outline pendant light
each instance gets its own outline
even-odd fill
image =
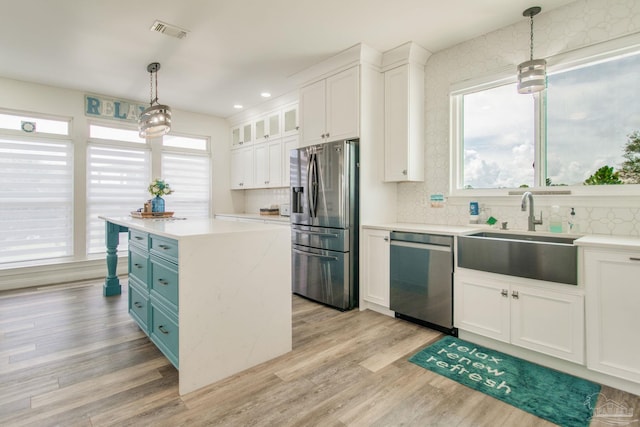
[[[541,7],[535,7],[527,8],[522,15],[530,17],[530,59],[518,65],[518,92],[522,94],[530,94],[542,91],[546,88],[546,60],[542,59],[533,59],[533,17],[541,12]]]
[[[171,125],[171,111],[170,107],[166,105],[162,105],[158,103],[157,72],[160,68],[160,63],[154,62],[147,65],[147,70],[150,74],[150,106],[143,111],[139,118],[139,136],[143,138],[158,137],[166,134],[170,131]],[[155,94],[154,91],[154,76],[155,78]]]

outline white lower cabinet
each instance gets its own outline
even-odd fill
[[[584,363],[584,296],[582,291],[570,285],[553,284],[463,269],[457,269],[454,278],[454,323],[457,328],[573,362]]]
[[[632,381],[640,382],[640,340],[638,336],[640,329],[640,250],[615,250],[584,248],[586,305],[587,357],[587,365],[589,369]]]
[[[363,243],[361,252],[362,262],[361,281],[362,285],[360,291],[364,301],[371,302],[388,309],[390,302],[390,274],[389,270],[390,250],[390,244],[389,240],[390,232],[386,230],[368,229],[362,229],[362,241]]]

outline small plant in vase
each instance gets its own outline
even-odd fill
[[[148,189],[149,193],[155,198],[151,198],[152,212],[165,212],[165,202],[162,196],[168,195],[173,193],[173,189],[171,189],[170,185],[161,178],[156,178],[153,182],[149,184]]]

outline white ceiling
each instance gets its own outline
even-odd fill
[[[544,13],[574,0],[501,0],[54,0],[0,0],[0,76],[144,102],[149,101],[149,75],[145,68],[150,62],[161,62],[161,69],[158,74],[159,101],[174,108],[226,117],[237,113],[232,104],[239,103],[249,108],[264,101],[259,94],[267,90],[276,96],[296,89],[290,76],[357,43],[363,43],[383,52],[408,41],[414,41],[433,53],[472,38],[527,19],[521,13],[532,5],[542,6]],[[148,30],[156,19],[190,30],[187,37],[181,40]]]

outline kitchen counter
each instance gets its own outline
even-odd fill
[[[488,228],[476,225],[463,226],[451,225],[440,225],[416,223],[387,223],[383,224],[362,225],[363,228],[396,231],[412,232],[447,235],[455,236],[458,235],[464,235],[482,231]]]
[[[290,217],[286,216],[274,215],[246,214],[248,213],[223,213],[219,214],[215,214],[215,218],[226,219],[233,219],[244,220],[261,221],[274,222],[286,224],[288,225],[290,222]]]
[[[611,249],[615,249],[640,250],[640,238],[636,237],[626,236],[600,235],[585,235],[574,242],[575,245],[583,247],[603,247]]]
[[[115,271],[116,252],[119,233],[133,230],[140,239],[129,244],[130,250],[135,249],[137,254],[143,253],[147,247],[148,276],[151,307],[149,325],[154,323],[152,315],[155,287],[153,268],[160,262],[176,272],[177,292],[177,313],[179,373],[179,394],[185,394],[290,351],[292,347],[290,230],[279,225],[251,222],[233,222],[206,218],[180,220],[121,218],[103,218],[106,222],[107,240],[107,263],[109,274],[105,283],[105,295],[112,295],[118,293],[106,290],[115,283],[108,283]],[[171,247],[173,261],[160,260],[156,246],[160,250]],[[145,285],[136,279],[136,290]],[[144,264],[140,257],[144,255],[137,255],[137,264]],[[165,279],[156,279],[162,285],[166,285]],[[151,326],[148,333],[158,332]],[[163,244],[154,246],[157,240]],[[148,234],[148,242],[143,238]]]

